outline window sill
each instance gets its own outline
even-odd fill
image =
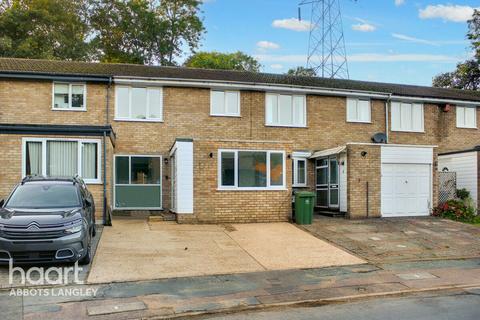
[[[85,112],[88,110],[85,108],[77,108],[79,109],[75,108],[53,108],[52,106],[51,110],[54,111],[62,111],[79,112]]]
[[[461,129],[478,129],[478,127],[464,127],[456,126],[456,128]]]
[[[392,130],[394,129],[390,130],[391,132],[408,133],[420,133],[424,134],[425,132],[426,131],[421,131],[405,130]]]
[[[237,118],[241,118],[241,115],[230,115],[214,114],[210,114],[211,117],[222,117]]]
[[[114,118],[114,121],[121,122],[147,122],[158,123],[162,123],[165,121],[158,119],[128,119],[118,118]]]
[[[159,208],[153,207],[119,207],[113,206],[113,209],[116,210],[120,211],[127,210],[147,210],[158,211],[162,211],[165,209],[162,207],[157,207]]]
[[[372,124],[372,121],[358,121],[350,120],[346,120],[347,123],[353,123],[368,124]]]
[[[307,126],[302,126],[288,125],[272,124],[265,124],[266,127],[270,127],[287,128],[300,128],[305,129],[309,127]]]
[[[100,180],[84,180],[85,184],[90,185],[103,185],[103,182]]]
[[[300,185],[296,184],[298,185],[292,185],[292,188],[306,188],[309,187],[305,184]]]
[[[281,188],[217,188],[217,191],[288,191],[288,189],[283,187],[279,187]]]

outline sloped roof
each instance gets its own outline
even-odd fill
[[[426,98],[474,101],[480,101],[480,92],[452,89],[436,88],[425,86],[420,86],[350,80],[331,79],[318,77],[290,76],[278,74],[259,73],[223,70],[201,69],[178,67],[151,66],[128,64],[115,64],[67,61],[45,60],[10,58],[0,58],[0,74],[36,74],[60,76],[119,77],[158,78],[164,79],[187,80],[220,81],[235,83],[260,84],[294,86],[339,90],[366,91],[404,96]]]

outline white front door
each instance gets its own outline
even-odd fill
[[[410,216],[428,216],[431,202],[431,164],[403,164],[389,163],[387,164],[382,164],[381,193],[381,206],[382,216],[387,217]]]

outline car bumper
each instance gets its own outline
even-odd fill
[[[13,240],[0,237],[0,264],[8,264],[11,258],[14,264],[42,263],[63,262],[74,262],[84,257],[87,252],[88,238],[86,232],[82,231],[77,233],[53,239],[31,240]]]

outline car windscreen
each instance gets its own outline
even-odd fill
[[[15,208],[27,208],[31,209],[54,208],[61,208],[76,207],[80,206],[79,195],[76,187],[72,184],[42,184],[32,183],[18,186],[6,204],[6,207]]]

